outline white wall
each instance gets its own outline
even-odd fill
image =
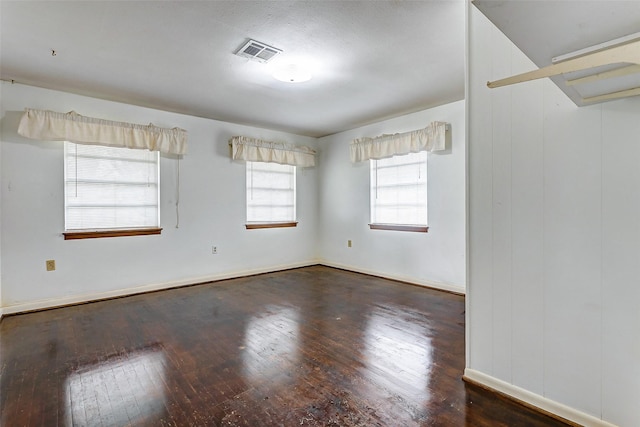
[[[3,305],[2,290],[2,276],[3,278],[2,269],[2,251],[1,236],[2,226],[1,228],[2,220],[2,200],[0,196],[0,321],[4,313]],[[0,111],[0,144],[2,139],[1,136],[1,132],[3,111]],[[2,173],[2,151],[0,146],[0,177]],[[0,104],[3,97],[3,93],[4,85],[0,84]]]
[[[325,137],[320,139],[320,222],[319,245],[321,258],[328,264],[388,277],[465,292],[465,105],[463,101],[453,103],[396,118]],[[369,162],[351,164],[349,157],[349,143],[355,138],[410,131],[424,127],[435,120],[451,123],[450,139],[447,152],[428,154],[428,203],[429,233],[422,233],[378,230],[369,230]],[[352,240],[353,247],[347,247],[347,240]]]
[[[37,300],[46,300],[44,304],[82,300],[84,296],[109,295],[142,286],[173,285],[202,279],[231,276],[254,271],[263,271],[315,262],[317,225],[317,169],[306,169],[298,172],[298,228],[245,230],[245,168],[243,163],[232,162],[229,157],[228,139],[235,134],[315,146],[317,139],[127,105],[54,91],[2,82],[1,133],[2,218],[1,235],[2,303],[6,312],[10,307],[26,308],[43,306]],[[166,158],[161,159],[161,235],[64,241],[61,235],[64,228],[63,189],[63,151],[61,142],[38,142],[21,137],[15,132],[24,107],[66,112],[73,110],[83,115],[136,123],[150,123],[164,127],[182,127],[189,133],[189,151],[180,164],[180,228],[176,229],[176,214],[175,210],[177,161]],[[46,259],[55,259],[57,271],[45,272]],[[219,254],[212,256],[211,245],[217,245]]]
[[[578,109],[550,80],[531,82],[493,90],[486,87],[486,82],[537,68],[474,7],[470,10],[469,96],[469,269],[467,325],[469,329],[467,373],[502,385],[511,393],[522,391],[524,397],[550,404],[558,403],[570,407],[550,410],[576,416],[575,420],[589,425],[600,419],[622,426],[640,426],[640,227],[640,98],[632,98]]]

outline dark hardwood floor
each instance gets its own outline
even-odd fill
[[[85,426],[551,426],[564,424],[461,381],[464,365],[464,297],[320,266],[304,268],[46,311],[6,317],[0,325],[0,423],[3,427],[72,425]]]

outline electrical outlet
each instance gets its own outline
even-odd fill
[[[352,246],[352,240],[348,240],[347,245],[350,249]]]
[[[55,260],[46,260],[46,270],[49,271],[55,271],[56,267],[55,264]]]
[[[212,254],[216,254],[218,253],[217,248],[217,246],[212,246]]]

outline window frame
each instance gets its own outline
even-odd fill
[[[285,165],[273,162],[247,161],[245,165],[245,228],[248,230],[260,229],[297,227],[298,222],[297,219],[297,167],[293,165]],[[292,172],[291,181],[293,185],[292,191],[293,195],[292,199],[293,203],[293,218],[289,219],[278,219],[271,221],[266,219],[262,220],[255,220],[249,221],[249,212],[250,208],[249,197],[249,193],[253,187],[250,187],[250,172],[253,177],[253,171],[252,166],[256,163],[260,163],[274,165],[291,168]]]
[[[370,181],[369,186],[370,196],[369,211],[370,217],[369,228],[373,230],[384,230],[395,231],[418,232],[425,233],[429,231],[428,222],[428,154],[425,150],[417,153],[412,153],[381,159],[370,159]],[[402,223],[390,222],[388,223],[373,221],[379,217],[374,211],[376,207],[374,200],[375,195],[379,187],[378,182],[379,179],[377,173],[380,166],[383,168],[393,167],[386,164],[380,165],[379,162],[384,162],[393,158],[419,154],[424,156],[424,159],[420,159],[419,168],[424,164],[424,170],[425,176],[423,184],[416,180],[414,185],[419,189],[424,184],[425,198],[425,222],[416,224],[412,223]],[[407,185],[393,182],[390,185]],[[406,163],[415,163],[415,160]]]
[[[155,165],[157,172],[156,180],[157,186],[157,203],[156,207],[157,219],[156,224],[152,226],[145,226],[141,227],[137,226],[85,228],[72,229],[68,228],[67,213],[68,202],[67,195],[68,168],[67,163],[70,152],[71,147],[88,144],[77,144],[70,141],[64,141],[63,156],[64,164],[63,183],[64,187],[63,191],[64,199],[64,231],[62,234],[65,240],[76,240],[81,239],[131,236],[150,235],[154,235],[161,234],[162,229],[160,226],[161,222],[160,215],[161,208],[160,195],[160,156],[159,152],[155,152]],[[120,150],[131,150],[130,148],[120,147],[108,146],[109,149]]]

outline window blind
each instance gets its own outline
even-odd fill
[[[92,230],[155,227],[159,227],[159,152],[92,145],[84,145],[65,142],[65,229],[69,231],[76,230]]]
[[[253,162],[246,162],[246,183],[247,223],[290,222],[295,222],[296,218],[296,166],[283,165],[275,163]]]
[[[411,225],[427,226],[427,151],[420,152],[378,160],[371,160],[370,194],[371,212],[371,223],[376,224]]]

